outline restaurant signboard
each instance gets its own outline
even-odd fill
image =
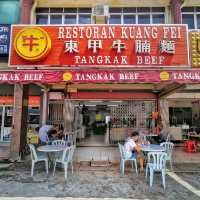
[[[190,43],[190,49],[191,51],[190,50],[191,63],[192,67],[200,67],[200,31],[192,31],[189,33]]]
[[[188,66],[187,28],[187,25],[76,25],[72,26],[64,25],[31,25],[27,26],[21,25],[12,25],[12,42],[10,56],[10,66],[33,66],[57,66],[61,67],[68,66],[89,66],[106,67],[108,66],[139,67],[143,66],[148,67],[169,67]]]
[[[173,70],[165,71],[147,70],[149,71],[141,70],[92,70],[70,70],[66,71],[42,70],[27,70],[21,71],[0,71],[0,83],[33,83],[31,82],[38,83],[46,83],[50,84],[59,83],[157,83],[168,82],[189,83],[200,83],[200,70]]]

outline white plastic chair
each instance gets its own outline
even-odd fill
[[[166,160],[171,162],[170,163],[171,171],[173,169],[172,162],[172,156],[174,145],[172,142],[164,142],[159,145],[162,146],[166,149],[165,150],[166,154],[167,152],[167,156]]]
[[[55,160],[53,172],[53,176],[55,175],[56,165],[58,163],[62,164],[63,166],[64,164],[65,179],[67,179],[67,173],[69,163],[71,166],[72,173],[73,175],[73,156],[75,148],[75,145],[71,145],[73,146],[68,147],[64,150],[62,155],[56,159]]]
[[[45,163],[46,172],[48,175],[48,157],[46,153],[38,152],[36,150],[34,145],[32,144],[28,144],[30,149],[32,162],[31,172],[31,176],[33,176],[34,172],[35,163],[42,161],[46,162]]]
[[[122,144],[118,143],[118,145],[120,153],[120,171],[123,176],[124,174],[124,170],[126,161],[130,160],[132,164],[132,169],[133,167],[133,162],[135,165],[136,174],[138,174],[137,163],[137,162],[136,158],[132,157],[130,158],[126,158],[125,153],[124,146]]]
[[[153,181],[154,171],[157,172],[161,172],[162,178],[162,183],[165,190],[166,184],[165,185],[166,168],[166,160],[167,154],[164,152],[149,152],[148,155],[148,162],[146,166],[146,179],[148,175],[148,168],[150,172],[150,187],[152,187]]]
[[[68,141],[62,140],[53,140],[52,143],[52,145],[59,146],[66,146],[67,148],[68,144]],[[62,152],[55,152],[53,156],[54,156],[52,159],[52,160],[61,156],[62,154]]]
[[[53,142],[52,140],[52,145],[59,146],[67,146],[68,144],[68,142],[64,140],[54,140]]]
[[[75,145],[76,147],[76,143],[77,135],[78,131],[77,130],[73,132],[65,132],[64,135],[65,140],[66,140],[72,144],[70,145]]]
[[[145,133],[140,133],[139,136],[139,141],[142,142],[146,142],[147,140],[147,135],[143,134]]]

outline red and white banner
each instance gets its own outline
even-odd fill
[[[73,70],[63,71],[31,70],[26,70],[22,71],[0,71],[0,83],[46,83],[50,84],[67,82],[65,83],[156,83],[167,82],[192,83],[200,83],[200,70],[189,70],[153,71],[140,71],[134,70],[136,71],[127,70],[129,71],[123,70],[106,70],[108,71],[100,70]]]
[[[26,70],[22,71],[1,71],[0,74],[0,83],[6,82],[7,83],[55,83],[62,82],[62,76],[63,72],[53,71],[43,71]]]
[[[162,67],[166,66],[171,67],[184,66],[188,66],[187,26],[185,25],[76,25],[72,26],[64,25],[31,25],[27,26],[21,25],[12,25],[12,31],[10,59],[10,66],[28,65],[41,66],[108,66],[139,67],[143,66],[148,67]]]

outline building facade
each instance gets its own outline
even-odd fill
[[[90,146],[90,137],[99,139],[93,143],[102,146],[109,143],[114,144],[125,139],[125,133],[134,129],[155,132],[158,121],[152,114],[158,112],[161,118],[163,126],[173,132],[175,127],[184,124],[195,126],[199,119],[199,99],[198,92],[199,86],[198,71],[197,67],[192,68],[189,56],[189,45],[187,45],[187,26],[180,24],[188,24],[189,31],[200,28],[200,1],[163,0],[159,1],[152,0],[116,1],[109,0],[105,1],[81,1],[22,0],[21,9],[20,24],[29,24],[44,27],[48,34],[54,31],[60,41],[65,39],[65,54],[58,63],[51,50],[52,57],[47,57],[40,61],[32,62],[31,60],[24,62],[17,58],[15,54],[11,51],[9,68],[23,76],[26,71],[31,78],[24,85],[25,81],[15,83],[14,88],[13,103],[14,107],[13,114],[14,130],[12,134],[11,151],[12,157],[17,157],[24,148],[26,135],[27,107],[27,97],[34,93],[31,88],[36,81],[36,96],[40,96],[40,125],[48,123],[57,123],[62,124],[71,131],[72,129],[81,128],[82,130],[80,146]],[[121,62],[118,58],[119,53],[124,53],[123,49],[129,51],[130,46],[126,49],[125,44],[119,41],[110,47],[104,46],[103,57],[95,57],[102,45],[92,41],[88,47],[94,52],[77,54],[75,58],[75,63],[71,61],[70,54],[67,58],[66,54],[76,52],[76,42],[69,39],[85,37],[80,34],[82,29],[76,32],[77,27],[90,27],[85,31],[86,37],[93,37],[106,39],[110,38],[114,42],[115,37],[110,27],[116,27],[122,30],[124,39],[129,45],[133,40],[137,43],[136,52],[143,55],[129,61],[122,57]],[[149,52],[148,39],[151,40],[151,45],[160,50],[166,58],[167,62],[163,64],[163,56],[157,57]],[[162,48],[158,48],[158,42],[159,38],[156,34],[155,29],[161,29],[162,34],[166,34],[166,41],[162,40]],[[106,130],[105,118],[109,114],[113,120],[110,129]],[[112,47],[117,53],[108,57],[106,50]],[[47,78],[40,82],[37,75],[40,71]],[[58,40],[51,34],[52,43]],[[92,27],[96,27],[91,34],[88,29]],[[65,26],[76,28],[70,31]],[[140,31],[133,32],[138,26]],[[174,50],[175,45],[181,50]],[[55,48],[59,49],[59,41]],[[55,31],[53,27],[57,27],[58,32]],[[54,80],[48,81],[50,76]],[[66,117],[69,112],[71,117]],[[18,31],[17,27],[12,30]],[[134,56],[132,53],[126,55]]]

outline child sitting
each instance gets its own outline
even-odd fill
[[[139,137],[139,133],[135,131],[131,133],[124,145],[125,151],[125,156],[128,158],[137,158],[139,160],[140,166],[140,172],[143,172],[144,170],[144,155],[142,151],[141,150],[140,144],[138,142]]]

